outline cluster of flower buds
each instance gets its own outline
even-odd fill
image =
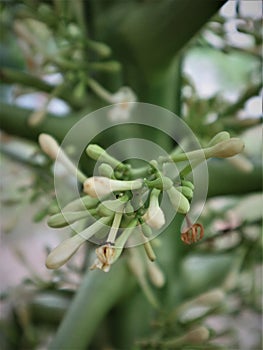
[[[154,237],[153,230],[159,230],[165,226],[166,220],[165,214],[161,206],[162,195],[166,192],[175,213],[186,215],[189,211],[194,192],[194,186],[192,182],[179,175],[175,180],[164,174],[163,167],[166,162],[174,161],[175,162],[190,159],[200,159],[212,157],[229,157],[241,152],[244,146],[241,140],[230,137],[228,133],[223,132],[216,135],[210,142],[207,148],[186,153],[173,154],[166,160],[162,158],[152,161],[144,168],[134,169],[129,164],[123,163],[108,154],[104,149],[97,145],[91,144],[87,147],[86,152],[89,157],[100,163],[98,176],[88,177],[81,173],[59,147],[56,141],[49,135],[41,134],[39,140],[42,150],[53,159],[57,159],[76,175],[82,184],[82,192],[81,197],[67,204],[61,212],[50,217],[48,221],[49,226],[56,228],[63,227],[82,220],[87,222],[87,227],[81,232],[76,233],[73,237],[67,239],[52,251],[47,258],[46,266],[51,269],[60,267],[67,262],[83,243],[90,239],[99,237],[101,244],[96,250],[97,257],[91,269],[98,268],[107,272],[111,266],[119,257],[128,241],[133,242],[139,239],[151,261],[155,259],[155,255],[152,249],[150,240]],[[186,231],[183,240],[188,244],[195,242],[203,236],[203,231],[199,234],[197,230]]]

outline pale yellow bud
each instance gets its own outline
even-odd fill
[[[244,143],[241,139],[237,138],[230,138],[229,140],[223,141],[218,143],[212,147],[207,149],[206,153],[209,157],[226,158],[231,157],[242,152],[244,148]]]
[[[65,240],[61,243],[54,249],[51,252],[48,256],[46,260],[46,267],[50,269],[56,269],[60,267],[66,263],[76,252],[80,247],[86,240],[81,236],[78,234],[74,236]]]
[[[51,136],[43,133],[39,135],[39,142],[40,146],[44,153],[46,153],[51,159],[56,160],[60,148],[56,140]]]
[[[152,262],[148,261],[147,266],[149,277],[151,281],[156,287],[160,288],[164,286],[165,282],[165,277],[162,271],[156,262]]]
[[[58,158],[59,161],[74,175],[78,177],[79,181],[83,182],[86,180],[86,176],[79,170],[77,168],[71,161],[60,147],[55,139],[51,136],[43,133],[39,135],[39,143],[43,152],[47,154],[52,160],[56,160]]]

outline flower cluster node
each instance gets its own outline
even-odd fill
[[[231,138],[227,132],[221,132],[212,138],[207,148],[191,151],[187,153],[172,152],[169,157],[160,157],[156,160],[151,160],[148,165],[141,168],[132,168],[129,164],[125,164],[112,156],[101,147],[95,144],[90,144],[86,149],[87,155],[100,163],[98,176],[87,177],[82,174],[50,135],[40,134],[39,142],[42,149],[51,159],[59,161],[75,174],[83,185],[83,196],[69,203],[60,211],[49,218],[48,223],[51,227],[57,228],[80,222],[86,222],[87,227],[82,231],[64,241],[50,253],[46,261],[47,268],[57,268],[66,263],[82,244],[94,236],[102,245],[96,249],[96,259],[91,269],[99,269],[106,272],[110,270],[111,265],[119,258],[127,242],[133,240],[135,235],[139,236],[149,261],[154,261],[156,257],[149,240],[154,237],[153,231],[165,228],[166,220],[166,214],[163,209],[162,199],[165,192],[175,213],[186,215],[188,214],[195,190],[193,183],[187,179],[190,163],[185,167],[175,179],[167,174],[164,167],[167,162],[178,162],[195,160],[194,164],[197,165],[202,161],[213,156],[220,157],[230,157],[242,151],[244,146],[243,142],[236,138]],[[191,244],[201,240],[204,235],[204,227],[198,223],[192,224],[188,222],[188,228],[181,233],[181,238],[184,243]],[[159,270],[155,266],[156,285],[162,285],[164,281]],[[150,273],[155,269],[150,265]],[[122,91],[127,95],[130,91]]]

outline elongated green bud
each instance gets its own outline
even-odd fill
[[[100,42],[88,40],[87,43],[88,47],[98,54],[103,57],[108,57],[111,53],[111,48],[105,44]]]
[[[166,190],[173,186],[173,183],[171,179],[167,177],[163,176],[164,177],[160,177],[155,180],[151,181],[149,181],[145,179],[144,181],[146,185],[150,188],[155,188],[161,190]]]
[[[104,177],[113,178],[114,178],[114,171],[112,167],[108,164],[104,163],[102,163],[98,168],[99,175]]]
[[[73,223],[89,216],[90,214],[86,209],[85,211],[69,212],[59,213],[52,216],[48,219],[48,222],[47,222],[50,227],[57,228],[61,228],[69,225]]]
[[[114,168],[117,167],[124,167],[124,166],[120,161],[113,157],[108,154],[103,148],[96,144],[90,144],[86,149],[86,153],[87,153],[89,157],[95,160],[100,160],[98,161],[106,163],[108,164]]]
[[[186,153],[171,155],[171,159],[175,162],[190,160],[196,160],[203,161],[204,159],[208,159],[213,157],[222,158],[226,158],[231,157],[241,152],[244,148],[244,143],[241,139],[237,138],[231,138],[224,141],[219,142],[213,146],[198,150],[191,151]]]
[[[152,261],[152,262],[156,260],[156,256],[152,247],[151,243],[148,241],[147,241],[143,244],[146,254],[150,261]]]
[[[230,134],[228,132],[224,131],[217,133],[210,141],[208,144],[208,148],[209,147],[213,146],[219,143],[220,142],[225,141],[230,139]]]
[[[193,193],[192,189],[188,188],[190,187],[184,186],[180,186],[176,188],[179,191],[188,199],[189,199],[189,200],[193,198]]]
[[[83,196],[69,203],[63,208],[63,212],[76,211],[83,211],[85,208],[88,209],[94,208],[99,202],[99,200],[95,198],[93,198],[89,196]]]
[[[179,191],[174,187],[172,187],[166,191],[172,204],[174,208],[178,213],[185,214],[190,210],[190,205],[188,199]]]

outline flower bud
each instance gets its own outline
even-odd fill
[[[61,228],[69,225],[73,223],[89,216],[89,212],[86,210],[87,211],[68,212],[59,213],[51,216],[48,220],[48,222],[47,222],[50,227],[57,228]]]
[[[88,47],[97,53],[101,56],[104,57],[108,57],[111,53],[111,48],[105,44],[100,42],[95,41],[87,40],[87,43]]]
[[[189,187],[192,191],[194,190],[194,186],[192,182],[187,180],[181,180],[182,187],[183,186]]]
[[[114,200],[108,200],[104,201],[98,206],[97,211],[98,209],[98,214],[102,216],[112,215],[112,213],[117,212],[123,212],[123,207],[128,198],[127,196],[123,196],[119,198]]]
[[[67,156],[64,151],[60,148],[56,140],[51,136],[47,134],[42,133],[39,137],[39,143],[43,152],[47,154],[52,160],[56,160],[58,157],[58,159],[72,174],[77,176],[79,180],[79,181],[83,182],[86,180],[86,176],[79,170],[77,168],[71,161]]]
[[[44,153],[46,153],[51,159],[56,160],[57,156],[59,152],[60,148],[56,140],[51,136],[43,133],[39,135],[39,142],[40,146]]]
[[[99,175],[104,177],[113,178],[114,176],[114,171],[112,167],[108,164],[104,163],[102,163],[98,168]]]
[[[98,199],[94,198],[91,197],[87,195],[79,198],[69,203],[63,208],[63,212],[76,211],[81,211],[85,209],[89,209],[93,208],[99,203]]]
[[[213,157],[222,158],[226,158],[231,157],[243,151],[244,147],[244,143],[241,139],[237,138],[231,138],[228,140],[220,142],[215,145],[211,147],[206,149],[205,151],[207,158]]]
[[[89,157],[95,160],[99,160],[100,162],[104,162],[110,165],[114,168],[120,166],[124,166],[121,162],[116,159],[108,154],[103,148],[95,144],[90,144],[86,149],[86,153],[87,153]]]
[[[69,260],[85,241],[89,239],[107,224],[110,222],[110,218],[102,218],[97,221],[83,231],[77,234],[76,235],[65,240],[61,243],[54,249],[51,251],[46,260],[46,267],[50,269],[56,269],[65,264]]]
[[[78,234],[74,236],[65,240],[61,243],[54,249],[51,252],[48,256],[46,260],[46,267],[50,269],[56,269],[60,267],[66,263],[75,253],[86,240],[81,236]]]
[[[149,206],[146,212],[142,217],[145,222],[151,227],[156,229],[160,229],[165,223],[165,217],[163,212],[159,205],[158,197],[160,193],[160,191],[156,189],[153,189],[151,193]]]
[[[138,179],[139,180],[129,181],[125,181],[109,179],[105,177],[97,176],[89,178],[84,182],[84,192],[91,196],[91,197],[100,198],[109,194],[115,191],[125,191],[138,189],[142,187],[142,180]]]
[[[210,141],[208,145],[208,147],[214,146],[215,145],[219,143],[220,142],[225,141],[230,139],[230,134],[228,132],[224,131],[217,133]]]
[[[155,188],[161,190],[166,190],[173,186],[173,183],[171,179],[167,177],[163,176],[164,177],[159,177],[156,179],[152,181],[144,180],[145,184],[150,188]]]
[[[169,198],[174,208],[178,213],[185,214],[190,210],[190,205],[188,199],[179,191],[174,187],[171,187],[167,192]]]
[[[188,342],[194,344],[199,344],[209,339],[209,330],[205,327],[201,326],[187,333],[184,337],[187,343]]]
[[[191,189],[187,186],[178,186],[180,187],[175,188],[179,191],[189,200],[191,200],[193,197],[193,193],[192,189]]]
[[[153,262],[154,261],[156,260],[156,256],[153,250],[151,243],[149,241],[145,241],[143,245],[148,258],[149,258],[149,260]]]
[[[164,286],[165,282],[165,277],[162,271],[156,262],[150,262],[150,260],[147,264],[147,268],[150,280],[156,287],[160,288]]]

